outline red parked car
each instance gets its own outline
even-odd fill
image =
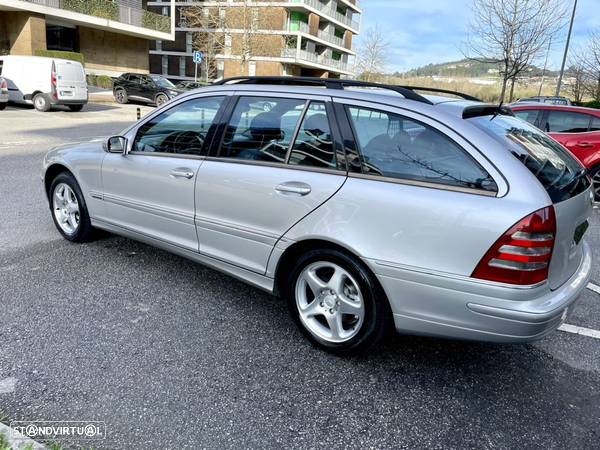
[[[516,104],[511,106],[516,116],[532,124],[546,132],[552,137],[572,152],[583,164],[588,169],[593,181],[596,200],[600,202],[600,110],[580,107],[537,104],[528,103],[521,105]]]

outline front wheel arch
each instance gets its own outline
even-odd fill
[[[54,179],[61,173],[66,172],[70,174],[75,178],[74,174],[65,166],[58,163],[56,163],[49,166],[46,170],[44,176],[44,182],[45,192],[49,201],[50,197],[50,188]]]

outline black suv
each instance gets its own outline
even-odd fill
[[[159,106],[183,92],[167,79],[162,76],[130,73],[124,73],[114,81],[113,93],[115,98],[118,103],[124,104],[131,100],[141,101],[155,104]]]

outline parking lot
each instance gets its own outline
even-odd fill
[[[51,146],[115,134],[136,120],[136,105],[89,104],[82,113],[59,111],[46,113],[10,106],[0,114],[0,386],[0,411],[11,420],[90,420],[106,422],[107,438],[93,443],[96,449],[273,447],[332,448],[597,448],[600,437],[600,339],[559,330],[542,341],[524,345],[499,345],[402,336],[390,337],[378,351],[363,357],[339,358],[312,348],[291,323],[284,302],[217,272],[140,243],[109,235],[88,245],[69,244],[54,228],[40,180],[41,158]],[[600,293],[587,288],[567,324],[600,331]],[[600,210],[596,208],[587,237],[594,251],[593,284],[600,287]],[[143,115],[152,109],[141,105]]]

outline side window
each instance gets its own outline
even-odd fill
[[[536,126],[538,125],[537,122],[540,112],[539,110],[522,110],[518,111],[513,112],[517,118],[524,120],[533,125]]]
[[[234,159],[285,163],[287,153],[306,103],[304,99],[289,99],[262,97],[240,97],[225,132],[220,150],[219,156]]]
[[[396,114],[349,106],[348,113],[353,124],[362,156],[361,161],[350,161],[350,165],[355,167],[360,164],[362,173],[371,175],[447,185],[458,187],[479,189],[496,192],[497,186],[489,174],[469,155],[448,137],[427,125]]]
[[[140,81],[140,76],[138,75],[130,74],[126,80],[130,82],[131,83],[139,83]]]
[[[563,111],[550,110],[548,113],[547,127],[546,131],[550,132],[565,133],[569,133],[588,132],[591,116],[585,114]]]
[[[289,160],[289,164],[295,165],[324,168],[336,169],[336,161],[333,142],[329,120],[326,111],[325,103],[321,102],[311,102],[307,110],[298,134],[291,151]]]
[[[591,131],[600,131],[600,118],[596,117],[594,117],[591,123],[590,130]]]
[[[138,131],[132,147],[133,151],[141,152],[192,155],[202,155],[204,145],[207,134],[220,108],[224,101],[225,97],[211,97],[191,100],[173,107],[150,120],[141,126]]]

